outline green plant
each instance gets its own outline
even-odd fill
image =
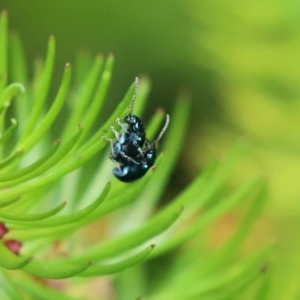
[[[116,119],[125,115],[133,95],[134,85],[130,87],[124,98],[109,118],[99,117],[110,82],[114,58],[99,56],[91,62],[88,57],[80,59],[74,84],[71,83],[71,65],[67,63],[57,94],[51,102],[50,90],[53,74],[55,51],[55,38],[50,38],[45,62],[37,61],[34,70],[33,81],[27,77],[27,67],[19,39],[15,35],[8,39],[7,28],[7,16],[5,12],[1,14],[0,29],[0,126],[1,134],[0,189],[0,217],[3,235],[0,245],[1,285],[0,299],[85,299],[91,279],[110,274],[110,286],[114,285],[113,295],[106,297],[100,293],[94,295],[94,299],[132,299],[146,295],[151,299],[232,299],[255,279],[260,278],[261,270],[270,247],[265,248],[252,258],[235,264],[230,263],[260,210],[265,199],[263,182],[256,178],[226,196],[222,192],[239,152],[235,149],[225,161],[214,160],[186,189],[163,207],[159,208],[159,201],[164,192],[184,140],[190,104],[185,94],[180,96],[171,115],[171,124],[163,145],[166,152],[158,157],[155,171],[148,172],[145,177],[131,184],[123,184],[110,177],[111,163],[108,158],[107,143],[101,136],[111,136],[109,129]],[[232,238],[219,250],[211,255],[199,238],[219,216],[226,214],[247,197],[250,204],[249,209]],[[149,81],[142,80],[135,111],[141,114],[149,89]],[[150,138],[154,136],[164,117],[163,111],[159,110],[151,120],[147,130]],[[87,229],[89,224],[96,224],[97,241],[89,242],[86,236],[93,231]],[[164,258],[173,253],[172,263],[163,266],[164,276],[156,260]],[[62,292],[52,287],[54,282],[49,279],[67,279]],[[148,264],[155,266],[152,279],[147,278]],[[267,278],[259,291],[263,297],[267,289]],[[86,286],[82,296],[76,292],[76,286]],[[178,253],[172,251],[189,241]]]

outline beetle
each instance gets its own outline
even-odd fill
[[[144,176],[149,169],[154,165],[157,155],[157,145],[159,141],[162,137],[166,130],[168,126],[170,118],[167,113],[165,124],[159,135],[156,140],[152,142],[147,139],[145,140],[145,144],[143,150],[142,148],[142,153],[139,153],[130,160],[126,163],[119,165],[119,167],[115,167],[112,171],[115,177],[124,182],[131,182],[136,180]]]
[[[157,156],[156,152],[157,144],[165,132],[168,126],[170,118],[169,115],[166,115],[166,121],[160,133],[154,142],[150,141],[146,138],[146,132],[143,123],[139,117],[133,114],[133,110],[138,88],[138,79],[136,76],[135,83],[135,90],[132,101],[129,114],[125,116],[123,120],[117,119],[117,123],[121,128],[121,132],[118,132],[112,125],[111,128],[115,136],[115,140],[110,140],[111,150],[110,159],[118,165],[112,171],[116,178],[124,182],[130,182],[138,179],[145,175],[145,174],[154,164]]]
[[[134,105],[137,95],[139,81],[137,77],[135,79],[135,89],[132,101],[130,107],[130,113],[124,117],[122,122],[118,117],[117,123],[121,128],[121,132],[116,131],[113,125],[111,128],[115,136],[115,140],[109,140],[111,145],[111,152],[110,156],[111,160],[119,164],[122,164],[135,161],[133,157],[138,156],[138,154],[142,155],[142,148],[145,142],[146,138],[146,134],[145,129],[143,123],[140,118],[133,114]]]

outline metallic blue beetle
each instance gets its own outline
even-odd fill
[[[154,165],[156,158],[156,150],[159,140],[161,139],[167,128],[169,123],[169,115],[166,116],[166,121],[164,126],[156,140],[153,143],[146,138],[146,133],[142,121],[137,116],[132,113],[135,99],[136,99],[138,84],[138,78],[135,79],[135,91],[132,102],[131,111],[123,120],[123,123],[117,118],[117,123],[122,129],[121,133],[115,130],[113,126],[111,128],[115,135],[116,140],[111,140],[111,151],[110,158],[119,166],[112,170],[115,177],[124,182],[130,182],[138,179],[145,175],[146,172]]]

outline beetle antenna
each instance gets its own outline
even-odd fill
[[[169,114],[166,114],[166,120],[164,125],[162,129],[159,134],[154,143],[157,144],[164,134],[165,133],[170,121],[170,118]]]
[[[133,110],[136,98],[137,98],[138,89],[139,85],[139,78],[137,77],[135,77],[135,87],[133,96],[130,106],[129,104],[130,115],[134,114],[133,113]]]

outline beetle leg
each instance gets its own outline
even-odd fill
[[[114,125],[110,126],[111,129],[115,136],[118,141],[119,139],[120,136],[118,131],[116,131],[114,127],[112,126]]]
[[[110,143],[111,153],[110,157],[113,161],[114,160],[113,157],[115,156],[114,145],[114,140],[112,139],[110,139],[105,136],[104,136],[101,138]]]
[[[132,162],[139,165],[141,163],[139,163],[135,160],[132,158],[128,156],[123,152],[120,152],[120,155],[124,158],[128,160],[130,162]]]
[[[136,148],[142,157],[144,154],[142,148],[140,147],[136,141],[133,141],[133,144]]]
[[[117,117],[116,122],[121,128],[124,132],[126,132],[128,128],[128,126],[124,123],[118,118]]]

